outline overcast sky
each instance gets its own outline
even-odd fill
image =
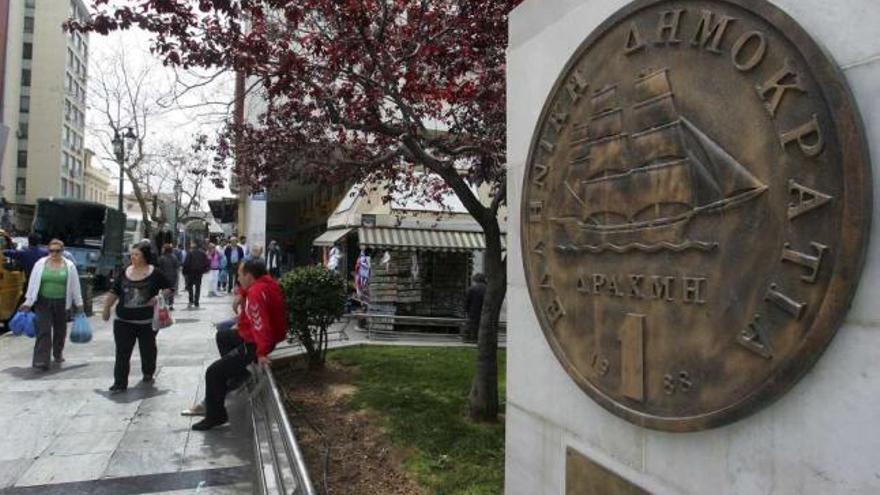
[[[222,115],[228,108],[224,105],[202,105],[207,101],[231,101],[234,85],[231,78],[225,76],[222,80],[203,89],[188,93],[175,105],[170,106],[152,120],[145,144],[149,148],[163,142],[175,142],[185,147],[193,144],[194,136],[201,133],[213,136],[221,127]],[[150,79],[154,90],[165,92],[174,87],[175,73],[173,69],[164,67],[149,53],[150,39],[148,34],[135,29],[103,36],[94,34],[90,35],[90,76],[98,73],[98,64],[106,64],[108,59],[121,47],[130,63],[136,67],[152,66]],[[93,129],[100,125],[99,120],[104,118],[96,111],[87,112],[87,128],[86,145],[97,153],[97,159],[114,180],[118,180],[118,167],[113,160],[108,160]],[[203,196],[208,200],[230,195],[228,189],[220,190],[209,184],[203,190]],[[126,193],[130,192],[130,186],[126,185]],[[192,80],[194,76],[183,74]],[[208,206],[203,204],[203,210]]]

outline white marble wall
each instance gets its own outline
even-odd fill
[[[705,494],[865,494],[880,494],[880,303],[880,226],[875,222],[863,279],[846,323],[815,367],[791,391],[769,407],[732,425],[699,433],[671,434],[638,428],[610,414],[587,397],[563,370],[543,337],[525,287],[519,243],[520,211],[513,207],[509,220],[509,306],[506,495],[561,495],[564,491],[565,446],[570,445],[654,493]],[[543,104],[559,72],[586,35],[630,0],[527,0],[511,15],[508,88],[508,112],[509,204],[520,205],[523,171],[533,130]],[[860,107],[875,167],[880,166],[880,0],[771,0],[807,29],[843,68]],[[880,171],[874,170],[874,191],[880,193]]]

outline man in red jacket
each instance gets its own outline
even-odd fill
[[[255,361],[264,367],[269,365],[268,354],[274,349],[275,345],[286,337],[287,318],[283,295],[277,282],[269,276],[264,262],[260,259],[252,259],[239,266],[238,275],[243,303],[239,317],[237,332],[218,332],[218,344],[222,357],[210,365],[206,372],[206,419],[192,425],[192,429],[202,431],[224,424],[228,421],[225,405],[225,398],[229,388],[228,382],[238,380],[247,375],[247,366]]]

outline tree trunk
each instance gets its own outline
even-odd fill
[[[141,188],[131,170],[131,167],[125,169],[126,175],[127,175],[132,186],[132,190],[141,209],[142,221],[144,230],[143,234],[145,239],[152,239],[153,232],[152,225],[150,220],[149,211],[146,199]],[[140,239],[133,239],[134,244],[142,240]],[[125,246],[127,251],[129,246]]]
[[[501,234],[496,217],[492,222],[488,222],[484,227],[486,241],[485,264],[485,273],[487,280],[487,287],[482,309],[478,338],[478,354],[476,370],[469,397],[469,408],[472,420],[492,422],[496,421],[499,410],[497,353],[498,349],[498,334],[500,313],[506,293],[506,268],[501,249]]]

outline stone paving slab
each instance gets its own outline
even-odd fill
[[[252,435],[247,405],[242,394],[231,394],[229,408],[232,424],[207,432],[193,432],[190,428],[194,419],[179,414],[202,397],[205,367],[217,357],[212,324],[231,316],[230,297],[206,298],[200,310],[174,312],[176,323],[158,335],[158,365],[155,385],[141,383],[140,363],[137,348],[132,358],[128,392],[110,396],[115,349],[111,325],[94,316],[90,321],[95,337],[89,344],[65,344],[66,362],[43,373],[30,367],[34,340],[23,337],[0,335],[0,493],[12,495],[36,494],[45,495],[166,493],[233,494],[251,493]]]

